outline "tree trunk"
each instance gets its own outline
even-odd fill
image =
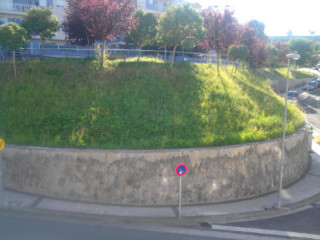
[[[182,58],[182,62],[184,62],[184,49],[183,47]]]
[[[138,63],[140,60],[141,52],[142,46],[140,46],[138,54]]]
[[[219,68],[220,58],[220,54],[217,54],[217,69],[219,75]]]
[[[172,58],[170,66],[170,68],[172,68],[174,61],[175,56],[175,52],[177,45],[178,44],[174,45],[173,54],[172,53]]]
[[[44,41],[45,40],[41,39],[41,59],[43,59],[44,51]]]
[[[88,51],[87,52],[89,58],[90,56],[90,39],[87,35],[87,41]]]
[[[167,45],[165,43],[165,63],[167,59]]]
[[[16,69],[15,56],[15,50],[13,50],[12,53],[12,60],[14,69],[14,73],[16,77]]]
[[[105,53],[106,39],[105,40],[104,38],[102,47],[101,52],[101,68],[103,68],[104,64]]]

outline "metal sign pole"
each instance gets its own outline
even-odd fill
[[[181,207],[182,189],[181,191],[182,187],[182,176],[184,176],[186,174],[187,170],[187,166],[184,164],[182,163],[176,166],[176,173],[179,178],[180,178],[179,181],[179,220],[181,219],[181,215],[182,215],[181,211]]]
[[[178,177],[180,178],[179,191],[179,219],[181,219],[181,191],[182,177]]]

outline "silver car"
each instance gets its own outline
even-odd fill
[[[309,91],[316,90],[314,89],[318,88],[316,81],[310,81],[310,83],[309,81],[305,87],[306,90]]]

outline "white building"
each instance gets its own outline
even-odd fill
[[[51,7],[55,15],[56,15],[60,22],[62,22],[64,15],[64,8],[66,5],[66,0],[0,0],[0,26],[9,22],[14,22],[20,25],[22,18],[26,15],[25,11],[35,6],[40,7]],[[61,30],[56,33],[56,35],[53,40],[58,43],[65,43],[65,34]]]

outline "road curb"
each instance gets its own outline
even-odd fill
[[[215,215],[201,216],[183,217],[180,221],[178,218],[158,217],[143,217],[121,216],[101,215],[65,212],[59,211],[54,211],[45,209],[23,208],[19,208],[0,206],[0,212],[6,212],[22,214],[30,214],[38,216],[54,217],[67,218],[73,218],[79,220],[84,220],[104,222],[121,223],[143,223],[154,224],[177,225],[186,225],[197,224],[205,222],[216,223],[221,223],[253,220],[257,219],[274,217],[292,212],[312,204],[320,200],[320,193],[319,193],[311,197],[298,202],[286,205],[282,208],[278,208],[272,205],[269,210],[251,212],[245,213],[233,214]]]

